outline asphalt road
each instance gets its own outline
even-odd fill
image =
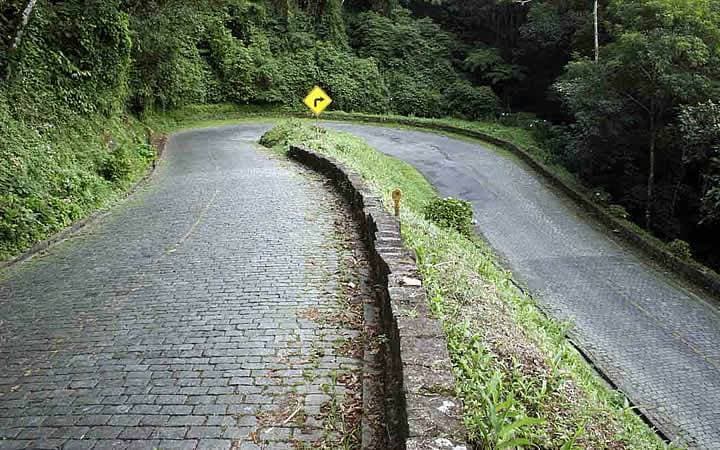
[[[572,337],[617,386],[670,438],[683,438],[690,447],[720,449],[720,314],[713,300],[700,298],[611,238],[607,233],[515,159],[478,144],[425,132],[352,124],[324,123],[328,127],[349,132],[361,137],[378,150],[412,164],[444,195],[472,201],[478,223],[477,228],[504,259],[519,280],[529,287],[540,303],[556,318],[573,322]]]

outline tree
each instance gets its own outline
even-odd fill
[[[630,127],[643,127],[647,162],[645,172],[647,178],[645,200],[644,223],[647,228],[652,227],[652,214],[655,191],[658,136],[665,126],[674,121],[676,108],[680,105],[696,103],[711,97],[717,85],[717,47],[719,32],[717,24],[704,20],[703,16],[712,13],[709,3],[705,2],[706,9],[688,1],[662,0],[616,0],[611,7],[619,25],[614,34],[614,40],[604,48],[604,59],[595,63],[596,68],[582,67],[587,62],[579,61],[568,71],[568,76],[556,86],[581,125],[591,126],[591,120],[605,123],[606,127],[598,131],[601,135],[610,129],[621,130],[629,136],[636,134]],[[611,104],[616,105],[613,114],[623,113],[631,117],[612,117],[603,107]],[[569,97],[579,94],[598,100],[593,104]],[[623,141],[628,139],[619,133],[616,137]],[[590,80],[595,87],[588,85]]]
[[[29,21],[31,15],[36,4],[37,0],[30,0],[27,4],[23,12],[21,22],[16,34],[12,47],[13,51],[18,49],[21,43],[24,31]]]
[[[594,37],[595,59],[596,64],[599,60],[599,11],[598,13],[599,8],[599,4],[598,0],[594,0],[593,16],[594,22]]]
[[[20,47],[27,27],[37,2],[37,0],[28,0],[23,9],[19,2],[9,2],[0,7],[0,45],[4,48],[0,48],[0,79],[9,76],[9,59]],[[22,13],[20,14],[20,8],[22,8]]]
[[[679,119],[684,149],[682,163],[685,171],[695,178],[699,186],[699,193],[701,201],[700,220],[700,225],[720,225],[720,105],[712,100],[695,105],[683,107]]]

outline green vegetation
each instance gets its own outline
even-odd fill
[[[392,189],[401,188],[405,201],[401,216],[404,241],[416,251],[433,310],[442,322],[446,333],[457,379],[457,390],[465,405],[465,421],[473,441],[480,448],[492,449],[526,445],[544,448],[617,448],[650,449],[667,447],[633,411],[620,393],[610,390],[565,338],[566,328],[542,314],[533,300],[518,290],[507,271],[500,267],[492,251],[476,237],[468,236],[450,227],[439,227],[424,217],[427,208],[438,201],[437,194],[425,179],[410,165],[376,152],[361,140],[347,134],[314,129],[296,120],[282,123],[263,136],[262,143],[284,153],[290,143],[303,144],[339,160],[358,172],[381,194],[390,208]],[[451,202],[459,208],[462,224],[467,219],[461,202]]]
[[[471,236],[473,232],[473,228],[472,224],[473,216],[472,206],[469,202],[452,198],[446,198],[444,199],[437,199],[433,200],[426,205],[424,209],[424,215],[425,219],[432,222],[441,227],[454,230],[466,236]]]
[[[96,117],[69,122],[61,127],[48,123],[33,130],[8,115],[4,104],[0,104],[0,260],[7,259],[97,209],[107,205],[130,187],[145,171],[150,162],[155,158],[155,149],[148,145],[144,128],[132,118],[103,120]]]
[[[587,185],[607,193],[608,203],[622,206],[630,218],[666,242],[679,238],[690,243],[694,254],[710,267],[720,268],[720,255],[716,250],[720,244],[720,186],[720,126],[720,116],[717,105],[720,94],[720,0],[599,0],[598,34],[599,52],[595,54],[593,1],[547,0],[520,2],[493,0],[410,0],[409,6],[417,15],[433,18],[444,30],[454,33],[460,41],[459,65],[475,84],[490,85],[510,109],[535,112],[538,118],[530,129],[546,151]]]
[[[628,217],[667,242],[679,239],[689,243],[693,254],[706,263],[720,268],[716,247],[720,244],[720,133],[717,100],[720,96],[720,0],[611,0],[599,2],[599,53],[595,55],[592,6],[585,1],[543,0],[519,2],[500,0],[233,0],[204,1],[72,0],[61,2],[6,0],[0,6],[0,113],[5,125],[31,140],[39,135],[52,146],[62,137],[46,130],[64,128],[76,129],[85,140],[72,139],[73,145],[92,148],[105,130],[125,122],[128,134],[138,121],[149,123],[152,129],[167,128],[180,121],[174,110],[185,108],[202,116],[207,105],[232,104],[227,117],[239,117],[241,110],[255,116],[269,111],[298,112],[300,100],[312,85],[319,84],[333,97],[333,110],[448,120],[511,140],[549,164],[568,181],[577,181],[605,194],[607,203],[623,207]],[[49,199],[31,200],[32,193],[25,193],[8,158],[2,158],[0,188],[13,195],[13,217],[35,216],[40,222],[26,239],[13,232],[0,235],[3,248],[19,250],[66,220]],[[24,143],[18,138],[4,142],[4,151],[23,159],[38,159],[17,147]],[[96,166],[90,171],[117,184],[130,170],[109,171]],[[97,185],[87,186],[89,197],[106,197]],[[82,202],[83,212],[93,208]],[[14,211],[19,204],[27,213]]]
[[[144,172],[152,158],[145,128],[167,131],[187,122],[187,114],[195,121],[259,116],[274,112],[298,111],[300,100],[314,83],[323,86],[334,99],[333,108],[374,113],[395,112],[430,116],[454,111],[475,118],[496,113],[497,99],[488,87],[473,86],[452,63],[455,41],[430,20],[419,20],[392,1],[352,2],[317,0],[298,3],[278,0],[223,0],[216,2],[165,0],[150,3],[132,0],[43,2],[8,0],[0,5],[0,221],[0,259],[7,259],[115,198]]]

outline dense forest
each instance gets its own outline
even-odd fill
[[[598,197],[666,241],[679,240],[690,242],[694,256],[716,268],[720,267],[720,127],[720,0],[412,0],[1,0],[0,15],[0,256],[7,257],[101,205],[108,192],[118,189],[152,157],[145,141],[142,116],[191,104],[226,103],[295,107],[310,86],[318,83],[329,91],[336,109],[430,117],[456,116],[470,120],[496,121],[532,130],[537,140],[561,163],[597,192]]]

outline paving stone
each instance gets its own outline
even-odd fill
[[[0,440],[0,450],[17,450],[27,448],[31,441],[23,440],[14,440],[11,439],[7,440]]]
[[[120,440],[98,440],[92,450],[125,450],[129,446],[129,442],[124,441]]]
[[[107,423],[109,425],[126,426],[130,427],[139,425],[140,421],[143,416],[139,415],[116,415],[111,417]]]
[[[218,439],[201,439],[198,443],[196,449],[201,450],[229,450],[232,444],[231,440]]]
[[[159,444],[158,450],[192,450],[196,448],[197,444],[197,440],[161,440]]]
[[[57,449],[62,448],[66,440],[64,439],[42,439],[33,441],[28,444],[28,448],[39,450],[53,450]]]
[[[29,440],[38,439],[44,439],[49,437],[53,435],[57,430],[56,428],[42,427],[37,428],[27,428],[23,430],[17,435],[17,439],[31,439]]]
[[[87,450],[93,448],[97,442],[96,440],[86,439],[81,439],[83,440],[77,439],[79,440],[70,440],[66,441],[63,447],[63,450]]]
[[[223,432],[223,427],[217,426],[194,426],[189,429],[187,436],[189,438],[212,438],[218,436],[222,436]]]
[[[60,439],[81,439],[87,434],[91,427],[83,426],[70,426],[68,427],[62,427],[57,429],[50,437]]]
[[[262,450],[262,447],[253,443],[247,442],[241,443],[240,450]]]
[[[148,439],[152,434],[155,428],[151,427],[131,426],[126,428],[122,431],[118,437],[125,440],[139,440]]]
[[[162,426],[168,424],[171,416],[165,415],[146,415],[141,417],[139,425],[146,426]]]
[[[67,241],[55,245],[43,256],[6,269],[0,278],[0,343],[0,393],[18,384],[24,390],[0,396],[0,448],[43,446],[64,442],[63,448],[226,448],[258,429],[260,412],[281,412],[294,384],[305,385],[301,365],[316,346],[328,354],[318,378],[330,383],[329,370],[342,370],[341,359],[322,334],[345,335],[333,325],[298,318],[312,308],[337,309],[338,269],[344,250],[336,246],[335,223],[345,213],[334,206],[338,198],[320,178],[306,175],[297,165],[268,156],[241,139],[246,131],[230,129],[217,135],[202,131],[179,134],[170,140],[166,156],[148,185]],[[291,430],[276,422],[272,446],[291,442]],[[303,347],[291,347],[297,340]]]
[[[203,425],[207,420],[207,416],[173,416],[168,419],[167,424],[169,426],[180,426]]]
[[[180,415],[187,415],[192,413],[193,407],[189,405],[164,405],[160,410],[160,414],[173,416]]]
[[[123,427],[103,426],[98,426],[94,427],[91,427],[86,434],[87,439],[112,439],[117,438],[119,434],[123,431]]]
[[[77,420],[76,425],[81,426],[85,426],[104,425],[108,423],[111,417],[110,415],[90,415],[81,417]]]
[[[168,439],[183,439],[187,434],[189,427],[175,427],[170,426],[166,427],[156,427],[153,432],[152,437],[155,438],[159,438],[163,440]]]
[[[130,442],[127,446],[127,450],[161,450],[160,444],[160,440],[138,440]]]

